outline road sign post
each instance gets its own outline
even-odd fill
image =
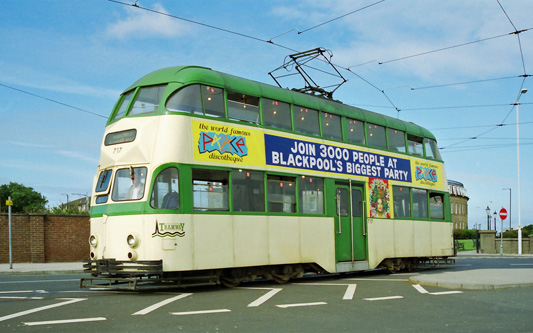
[[[501,224],[500,241],[500,255],[503,255],[503,222],[507,217],[507,211],[505,208],[501,208],[499,215],[501,220]]]
[[[10,264],[9,268],[11,269],[13,268],[12,251],[12,223],[11,208],[13,204],[13,203],[10,196],[8,196],[8,201],[7,199],[6,204],[8,207],[8,219],[9,239],[9,260]]]

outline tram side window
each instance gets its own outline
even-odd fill
[[[248,171],[240,169],[232,171],[232,193],[233,211],[242,212],[265,212],[265,207],[264,180],[264,176],[263,172],[253,171]]]
[[[426,156],[433,159],[442,160],[436,141],[432,139],[426,138],[424,140]]]
[[[318,111],[316,110],[294,105],[293,110],[293,114],[294,130],[298,132],[319,136],[320,135],[319,126]]]
[[[138,167],[134,168],[132,167],[117,170],[114,183],[112,195],[112,200],[114,201],[137,200],[142,198],[144,194],[145,183],[147,170],[145,167]]]
[[[409,153],[413,155],[424,156],[423,149],[423,139],[420,137],[408,134],[407,137],[408,147]]]
[[[178,175],[178,169],[174,167],[169,167],[160,172],[156,179],[154,184],[150,203],[153,208],[158,209],[175,209],[179,208],[179,198]]]
[[[368,145],[375,147],[387,149],[387,142],[385,132],[385,127],[378,125],[369,123],[367,126]]]
[[[388,128],[388,135],[389,149],[393,151],[400,152],[406,152],[405,135],[404,131],[399,130],[390,128]]]
[[[239,120],[257,124],[259,123],[259,98],[257,97],[247,95],[240,93],[231,92],[227,92],[227,96],[228,118],[232,120]]]
[[[194,169],[192,174],[193,178],[193,207],[195,211],[229,211],[228,196],[228,172],[215,170]]]
[[[295,186],[295,177],[278,176],[274,175],[268,175],[267,181],[268,187],[268,212],[296,213]]]
[[[204,109],[204,114],[207,116],[224,118],[225,116],[224,98],[223,89],[218,88],[209,86],[202,85],[202,98]]]
[[[408,218],[411,216],[410,197],[410,188],[401,186],[393,186],[393,196],[394,214],[395,218]]]
[[[428,218],[428,209],[427,205],[428,201],[427,196],[427,192],[426,190],[418,189],[413,189],[412,192],[412,202],[413,218],[426,219]]]
[[[430,192],[429,195],[430,218],[433,219],[443,220],[444,218],[444,196],[443,194]]]
[[[321,118],[322,132],[322,136],[326,138],[336,139],[338,140],[342,140],[341,118],[339,116],[324,112],[323,111]]]
[[[300,176],[298,185],[299,187],[299,199],[300,213],[307,214],[324,214],[324,182],[322,178],[311,177],[305,176]]]
[[[290,105],[286,103],[270,99],[262,98],[262,103],[263,121],[264,125],[282,129],[291,130],[291,120]]]
[[[140,88],[139,92],[135,100],[131,110],[128,115],[130,116],[156,112],[160,102],[162,96],[165,90],[166,85],[158,85],[156,86],[144,87]]]
[[[166,108],[170,111],[175,111],[188,112],[194,114],[203,114],[202,105],[201,91],[200,85],[196,84],[194,85],[190,85],[182,88],[176,92],[175,91],[167,101]]]
[[[101,171],[96,185],[95,192],[99,193],[96,198],[96,203],[98,204],[107,202],[108,198],[108,190],[112,174],[112,170],[108,169],[110,170],[107,170]]]
[[[123,95],[123,97],[121,103],[115,115],[114,120],[117,120],[121,118],[125,115],[128,108],[131,100],[133,96],[134,90],[133,90]]]
[[[348,141],[353,143],[362,144],[363,144],[364,146],[365,142],[364,123],[362,121],[358,121],[353,119],[346,119],[347,121],[347,131]]]

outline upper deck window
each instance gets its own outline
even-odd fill
[[[432,139],[426,138],[424,140],[425,149],[426,153],[426,157],[432,158],[433,159],[442,160],[442,158],[438,149],[436,141]]]
[[[228,117],[232,120],[240,120],[249,122],[257,124],[259,123],[259,98],[257,97],[246,95],[241,93],[229,92],[228,91],[227,96]]]
[[[224,118],[225,116],[224,98],[223,89],[213,87],[209,86],[202,86],[202,97],[204,110],[204,114],[207,116]]]
[[[290,105],[286,103],[274,100],[263,98],[262,101],[263,121],[264,125],[278,128],[282,129],[291,130],[291,122]]]
[[[405,134],[404,131],[401,131],[396,129],[388,128],[388,135],[389,149],[393,151],[400,152],[406,152],[405,138]]]
[[[423,147],[423,139],[420,137],[413,135],[407,134],[407,138],[409,153],[413,155],[424,156]]]
[[[200,85],[196,84],[194,85],[190,85],[182,88],[176,92],[167,100],[166,107],[169,111],[176,111],[187,112],[195,114],[203,114],[202,106],[201,91]]]
[[[342,140],[341,118],[339,116],[329,113],[323,112],[321,116],[322,133],[324,138],[329,138],[333,139]]]
[[[136,115],[148,113],[156,112],[162,96],[165,90],[166,85],[158,85],[156,86],[144,87],[140,88],[140,90],[135,100],[131,110],[128,115]]]
[[[131,100],[133,96],[134,90],[131,91],[123,95],[122,100],[119,107],[117,112],[114,117],[113,120],[117,120],[121,118],[125,115],[128,108]]]
[[[387,142],[385,132],[385,127],[378,125],[369,123],[367,125],[368,145],[379,148],[387,148]]]
[[[362,121],[358,121],[353,119],[346,118],[347,124],[347,131],[348,141],[353,143],[364,144],[365,144],[365,142],[364,123]]]
[[[293,108],[293,114],[294,130],[299,132],[318,136],[320,135],[319,126],[319,121],[318,111],[300,106],[294,105]]]

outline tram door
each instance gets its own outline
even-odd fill
[[[364,210],[363,191],[362,187],[347,184],[345,185],[336,185],[336,195],[335,199],[336,205],[336,219],[335,223],[336,237],[336,256],[338,261],[343,261],[366,260],[366,229],[364,225]]]

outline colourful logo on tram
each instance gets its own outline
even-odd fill
[[[248,148],[246,144],[246,139],[242,136],[230,135],[222,133],[208,132],[201,131],[198,146],[200,153],[210,152],[217,151],[222,154],[227,153],[241,157],[248,155]]]

